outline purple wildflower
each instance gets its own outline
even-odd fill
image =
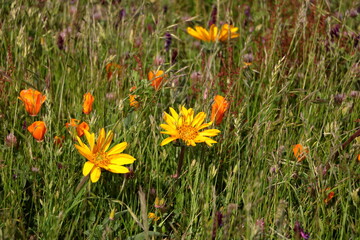
[[[304,239],[309,239],[310,237],[311,236],[307,233],[305,233],[301,226],[299,222],[296,221],[295,224],[294,228],[294,232],[298,234],[298,236],[302,237]]]
[[[165,50],[168,51],[169,51],[171,45],[172,39],[171,34],[168,32],[166,32],[165,35]]]
[[[217,18],[217,7],[214,5],[212,10],[210,19],[209,24],[208,22],[209,27],[214,24],[216,24]]]

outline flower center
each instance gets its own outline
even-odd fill
[[[103,153],[99,152],[95,154],[94,153],[93,163],[98,166],[106,166],[110,164],[110,162],[106,153]]]
[[[196,128],[188,125],[183,125],[178,128],[179,136],[179,138],[185,141],[189,140],[193,140],[194,139],[198,136],[198,132]]]

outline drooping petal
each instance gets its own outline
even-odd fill
[[[199,135],[204,136],[215,136],[219,134],[220,132],[220,130],[214,129],[206,129],[208,130],[204,130],[204,131],[199,133]]]
[[[87,146],[85,144],[83,147],[75,144],[74,146],[76,147],[80,154],[86,158],[86,159],[90,161],[94,160],[92,159],[93,154]]]
[[[111,164],[108,165],[108,170],[114,173],[128,173],[129,171],[129,169],[125,167],[117,165]]]
[[[176,128],[170,126],[165,124],[161,124],[160,127],[166,130],[167,130],[168,133],[165,133],[167,134],[169,133],[171,135],[176,135],[178,133],[176,129]]]
[[[210,36],[208,31],[202,27],[198,26],[195,27],[195,28],[197,32],[201,34],[203,38],[203,40],[208,42],[209,40],[210,42]]]
[[[132,156],[128,154],[116,154],[109,157],[109,160],[111,164],[119,165],[132,164],[136,159]]]
[[[101,170],[100,167],[96,167],[91,171],[90,176],[90,178],[93,183],[97,182],[99,179],[101,174]]]
[[[176,137],[169,137],[165,139],[161,142],[160,146],[163,146],[171,142],[177,140],[175,139],[179,139]]]
[[[202,35],[190,27],[188,27],[187,30],[188,34],[194,37],[199,40],[205,40]]]
[[[90,173],[94,166],[94,164],[92,162],[88,161],[84,164],[83,169],[83,175],[86,176]]]
[[[208,122],[210,123],[205,123],[201,125],[196,129],[200,130],[203,129],[213,124],[211,123],[213,122]]]

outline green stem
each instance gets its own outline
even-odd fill
[[[181,146],[180,154],[179,155],[178,164],[177,171],[175,175],[172,177],[176,178],[180,177],[182,167],[185,153],[186,147],[187,146]]]

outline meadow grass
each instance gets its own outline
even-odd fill
[[[360,97],[359,6],[350,0],[325,1],[199,1],[154,0],[150,1],[50,1],[0,0],[0,122],[1,126],[0,177],[0,239],[306,239],[308,233],[312,239],[360,239],[360,199],[359,138],[347,140],[359,130]],[[159,145],[166,136],[160,133],[164,112],[182,105],[208,115],[206,122],[210,121],[211,108],[215,94],[223,96],[231,103],[221,124],[211,126],[222,132],[213,138],[217,143],[210,147],[201,142],[195,147],[186,147],[182,172],[179,178],[172,177],[176,170],[182,144]],[[103,171],[99,181],[95,183],[83,178],[82,169],[86,159],[73,147],[76,142],[64,125],[72,118],[87,122],[91,132],[98,133],[101,128],[115,131],[113,145],[126,141],[129,145],[124,152],[137,158],[130,166],[134,173],[124,175]],[[221,43],[207,43],[199,41],[187,34],[186,28],[198,25],[207,28],[210,19],[218,24],[230,23],[239,28],[240,37]],[[47,98],[38,115],[31,118],[18,98],[21,91],[30,87],[42,92]],[[37,142],[26,129],[33,121],[46,122],[47,130],[43,142]],[[165,83],[156,92],[147,78],[149,70],[165,70]],[[91,92],[95,98],[92,112],[88,115],[82,114],[83,94]],[[309,150],[304,160],[298,162],[292,150],[295,144],[301,144]],[[108,62],[122,66],[108,79],[106,69]],[[130,107],[129,94],[137,95],[138,108]],[[165,199],[165,205],[155,209],[155,198]],[[54,143],[54,136],[65,136],[61,146]],[[157,220],[148,218],[150,212],[155,213]]]

